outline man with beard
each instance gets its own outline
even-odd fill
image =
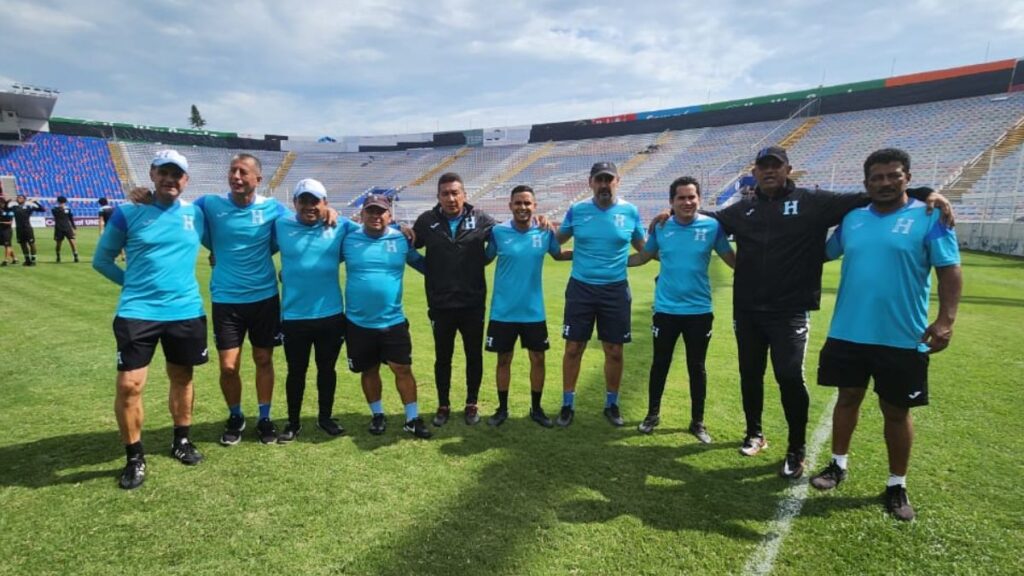
[[[638,251],[643,250],[645,237],[638,210],[632,203],[616,198],[616,192],[620,182],[616,165],[611,162],[598,162],[592,166],[588,182],[594,196],[590,199],[578,202],[569,208],[556,235],[560,244],[574,237],[574,249],[570,279],[566,291],[563,332],[566,345],[563,357],[563,404],[555,424],[566,428],[573,422],[575,393],[582,358],[596,322],[605,357],[604,370],[606,385],[605,416],[613,426],[624,426],[618,402],[623,368],[623,344],[631,341],[631,298],[627,278],[627,265],[630,244]]]

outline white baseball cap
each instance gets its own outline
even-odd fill
[[[179,167],[184,172],[188,173],[188,160],[181,154],[174,150],[169,149],[160,151],[156,154],[151,164],[152,166],[157,167],[169,164],[173,164]]]
[[[315,179],[309,178],[298,181],[293,192],[293,200],[303,194],[310,194],[324,201],[327,197],[327,193],[325,188],[321,182]]]

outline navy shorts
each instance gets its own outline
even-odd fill
[[[412,364],[411,350],[412,346],[408,321],[382,329],[360,327],[349,320],[346,331],[348,362],[349,369],[353,372],[360,373],[380,365],[382,362],[408,366]]]
[[[275,295],[259,302],[235,304],[213,302],[212,309],[215,341],[217,350],[228,350],[241,347],[247,333],[252,346],[258,348],[272,348],[283,344],[279,295]]]
[[[546,322],[507,322],[491,320],[488,324],[485,345],[486,350],[490,352],[504,353],[513,351],[517,339],[521,342],[521,347],[533,351],[546,351],[550,347]]]
[[[151,321],[118,317],[113,320],[113,327],[117,348],[117,371],[129,371],[148,366],[152,359],[157,343],[161,344],[167,362],[183,366],[196,366],[208,362],[207,337],[207,322],[205,316],[179,321]]]
[[[874,378],[874,388],[877,395],[888,403],[900,407],[907,408],[928,405],[928,373],[929,355],[916,350],[857,343],[832,338],[828,338],[819,356],[818,383],[824,386],[859,388],[866,389],[870,378]]]
[[[583,342],[590,340],[596,320],[599,341],[618,344],[631,342],[631,296],[628,281],[624,281],[602,285],[592,285],[570,278],[565,294],[566,300],[564,311],[563,336],[564,340]]]

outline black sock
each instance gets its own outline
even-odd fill
[[[190,425],[183,426],[174,426],[173,432],[174,434],[174,439],[176,442],[184,439],[188,439],[190,435]]]
[[[143,446],[141,440],[134,443],[125,445],[126,455],[127,459],[130,460],[144,457]]]
[[[531,391],[531,405],[533,410],[537,411],[541,410],[541,405],[542,391]]]
[[[508,411],[508,396],[509,394],[508,390],[498,390],[499,407],[499,411],[506,412]]]

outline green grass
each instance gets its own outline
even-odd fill
[[[764,427],[773,445],[762,458],[742,458],[736,453],[743,429],[731,318],[729,272],[715,260],[716,334],[710,347],[707,422],[716,444],[704,448],[685,432],[689,405],[681,350],[671,372],[660,429],[650,437],[634,431],[646,410],[646,383],[651,351],[648,325],[656,263],[631,271],[635,342],[627,347],[622,404],[628,427],[614,430],[602,418],[603,383],[600,346],[589,347],[580,376],[577,421],[569,430],[543,430],[525,418],[529,403],[525,354],[518,353],[514,366],[510,420],[500,429],[464,426],[458,417],[425,443],[400,432],[401,407],[389,377],[383,395],[391,426],[382,438],[365,432],[369,416],[355,376],[340,366],[336,411],[350,436],[329,440],[314,427],[315,395],[311,372],[301,437],[290,446],[261,446],[250,436],[230,450],[215,444],[226,415],[214,362],[197,370],[194,438],[208,459],[196,468],[184,468],[165,455],[171,435],[162,358],[155,360],[145,395],[149,475],[142,489],[126,494],[114,482],[124,459],[113,416],[114,348],[110,325],[118,290],[84,263],[53,265],[52,244],[41,233],[39,267],[0,269],[0,289],[7,313],[0,325],[0,419],[7,428],[0,450],[0,574],[77,573],[266,574],[605,574],[740,573],[771,530],[778,503],[791,484],[776,477],[785,430],[776,386],[768,384]],[[965,256],[965,292],[952,347],[932,360],[931,406],[915,411],[917,438],[908,486],[920,518],[908,526],[886,518],[877,499],[887,474],[880,416],[868,401],[851,451],[851,478],[832,494],[811,493],[781,547],[774,573],[1019,573],[1024,539],[1024,498],[1015,484],[1024,469],[1015,444],[1023,411],[1018,397],[1024,371],[1024,261],[974,254]],[[406,309],[413,329],[414,361],[423,412],[433,412],[432,347],[420,276],[407,274]],[[545,408],[554,414],[560,402],[560,319],[568,264],[547,262],[545,291],[552,337]],[[815,360],[826,333],[839,269],[827,265],[823,310],[813,316],[807,375],[813,383]],[[492,355],[486,355],[482,407],[485,417],[496,407]],[[811,385],[811,428],[820,421],[833,392]],[[245,410],[255,413],[251,364],[245,364]],[[452,400],[462,400],[463,366],[457,353]],[[83,254],[91,255],[96,233],[82,231]],[[273,414],[284,415],[284,390],[279,388]],[[285,376],[283,354],[276,354],[279,387]],[[206,285],[209,269],[200,262],[200,282]]]

